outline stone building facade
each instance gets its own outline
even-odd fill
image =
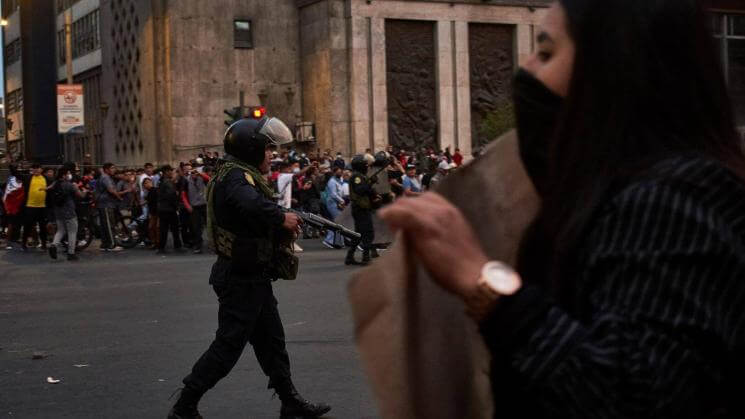
[[[102,100],[111,106],[105,122],[105,159],[125,164],[138,164],[145,161],[174,162],[192,157],[201,150],[219,148],[225,128],[223,110],[237,106],[242,91],[246,105],[264,105],[275,115],[293,125],[300,117],[301,84],[298,51],[297,9],[293,0],[213,0],[209,1],[183,0],[102,0],[102,20],[108,23],[103,42],[104,85],[110,87],[103,92]]]
[[[517,65],[533,50],[534,28],[544,12],[547,1],[501,1],[307,0],[298,0],[301,37],[301,66],[303,74],[303,117],[315,122],[321,148],[330,148],[351,154],[369,149],[381,149],[389,144],[408,149],[430,146],[436,148],[460,148],[466,155],[488,140],[479,134],[479,125],[486,114],[509,102],[511,78]]]
[[[190,158],[204,149],[220,150],[226,110],[242,104],[265,106],[269,114],[280,117],[292,127],[304,121],[313,122],[315,142],[299,145],[308,150],[329,150],[347,155],[392,144],[407,149],[426,147],[458,149],[467,156],[492,138],[482,128],[491,115],[510,112],[511,79],[515,69],[534,49],[535,28],[551,0],[56,0],[45,21],[33,21],[41,9],[23,6],[51,4],[45,0],[5,0],[3,13],[10,25],[4,28],[6,56],[5,90],[8,116],[18,121],[7,136],[16,151],[25,150],[28,158],[51,157],[59,143],[66,159],[96,163],[111,161],[121,165],[139,165],[144,162],[173,163]],[[53,83],[65,81],[64,13],[72,13],[74,82],[84,84],[86,99],[86,132],[61,139],[52,132],[41,131],[55,106]],[[742,76],[745,65],[744,9],[738,0],[708,0],[714,18],[740,125],[745,126],[745,98]],[[42,52],[56,49],[57,65]],[[32,65],[42,57],[51,60],[51,65]],[[41,89],[31,80],[45,80]]]

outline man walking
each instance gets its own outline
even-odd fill
[[[210,281],[219,299],[218,327],[214,341],[193,367],[191,373],[183,380],[184,386],[178,401],[168,415],[169,419],[202,419],[196,407],[203,395],[232,370],[248,342],[252,345],[260,366],[269,379],[269,387],[276,391],[281,401],[281,418],[316,418],[328,412],[330,407],[323,404],[313,404],[300,397],[291,380],[289,356],[286,350],[284,332],[273,291],[272,280],[287,278],[287,253],[282,251],[282,236],[296,233],[301,223],[297,215],[283,212],[273,199],[273,191],[265,177],[270,168],[271,154],[266,148],[270,145],[281,145],[292,141],[293,135],[283,122],[275,118],[264,118],[260,120],[242,119],[229,127],[224,138],[225,150],[230,156],[219,163],[214,177],[207,190],[208,204],[208,225],[218,257],[211,271]]]
[[[116,184],[112,178],[116,169],[112,163],[105,163],[102,168],[102,173],[95,186],[96,196],[96,204],[99,216],[101,231],[101,250],[105,251],[118,252],[124,249],[120,246],[116,246],[114,231],[114,224],[117,222],[116,213],[119,203],[123,199],[116,188]]]
[[[328,181],[326,189],[326,200],[325,204],[328,212],[331,217],[331,221],[335,221],[345,207],[345,201],[343,197],[343,182],[342,178],[343,168],[336,166],[334,166],[333,176]],[[322,243],[327,247],[331,248],[335,248],[340,245],[343,246],[343,239],[341,239],[339,233],[329,230],[327,233],[325,238]]]
[[[159,238],[158,254],[166,254],[165,250],[167,242],[169,229],[172,234],[174,247],[175,250],[180,251],[182,247],[182,243],[179,232],[179,223],[177,213],[179,205],[179,194],[173,180],[174,176],[174,170],[170,165],[166,165],[161,169],[162,175],[158,189],[158,200]]]
[[[67,236],[67,257],[68,261],[78,261],[78,258],[75,253],[77,242],[78,221],[75,209],[75,200],[83,197],[84,195],[72,181],[73,177],[69,168],[65,167],[58,170],[57,177],[54,185],[51,190],[52,202],[57,229],[52,244],[49,248],[49,254],[52,259],[57,259],[58,249],[64,237]]]
[[[182,192],[185,209],[190,216],[192,226],[193,254],[201,254],[203,251],[203,228],[206,221],[207,211],[206,190],[206,186],[211,178],[207,175],[193,168],[190,173],[187,173],[185,190]]]

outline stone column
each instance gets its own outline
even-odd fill
[[[363,152],[368,148],[372,148],[371,109],[370,87],[371,83],[370,70],[370,38],[371,18],[352,16],[349,21],[350,27],[349,33],[350,39],[349,45],[350,81],[349,85],[350,127],[352,154]]]
[[[437,88],[438,134],[439,146],[443,151],[446,147],[450,147],[452,152],[456,146],[457,136],[457,121],[456,117],[457,111],[456,78],[454,46],[454,22],[448,21],[438,21],[436,25],[435,48],[437,53],[436,72]]]
[[[450,151],[454,153],[454,148],[460,148],[461,152],[465,157],[470,158],[472,151],[471,126],[471,106],[470,83],[469,45],[468,26],[468,22],[458,21],[454,23],[454,61],[456,84],[456,140],[455,147]]]
[[[516,38],[517,64],[520,65],[524,64],[532,53],[534,48],[533,41],[534,37],[533,30],[534,32],[533,25],[529,24],[517,24]]]
[[[373,122],[372,126],[374,150],[384,150],[389,143],[388,134],[387,88],[386,73],[386,58],[385,19],[381,18],[372,18],[370,22],[371,69],[372,103],[372,113],[371,118]]]

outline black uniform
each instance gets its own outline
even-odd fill
[[[256,168],[264,160],[266,144],[285,144],[292,140],[292,134],[285,124],[275,118],[243,119],[236,122],[226,132],[224,143],[227,151],[235,157],[224,161],[208,190],[208,215],[212,229],[212,240],[219,257],[211,269],[210,282],[219,300],[218,327],[214,341],[193,367],[192,371],[183,381],[185,385],[178,400],[168,415],[168,419],[202,419],[196,407],[203,394],[229,373],[240,357],[247,343],[252,345],[258,361],[263,371],[269,378],[269,388],[275,389],[282,403],[280,411],[281,418],[318,417],[329,411],[330,407],[322,403],[314,404],[300,397],[291,380],[289,357],[285,347],[285,335],[272,288],[272,281],[287,274],[288,256],[283,251],[287,246],[289,233],[283,227],[286,216],[271,198],[271,191]]]
[[[219,300],[218,327],[215,340],[194,366],[191,374],[184,379],[185,386],[202,394],[212,388],[217,382],[228,374],[240,357],[247,343],[251,343],[262,370],[270,379],[270,386],[274,387],[290,377],[290,362],[285,346],[284,330],[277,308],[277,301],[273,294],[271,280],[266,274],[268,267],[265,261],[257,261],[259,252],[248,250],[240,253],[253,260],[244,260],[241,267],[234,269],[231,260],[220,256],[213,266],[210,281]],[[214,207],[217,224],[242,239],[247,239],[245,246],[259,245],[263,241],[271,241],[283,224],[284,216],[275,202],[267,199],[249,182],[241,169],[233,169],[214,188]]]
[[[355,249],[360,244],[363,250],[363,262],[368,262],[370,259],[370,253],[374,239],[373,212],[373,202],[376,197],[376,193],[370,180],[362,173],[355,171],[349,179],[350,185],[350,192],[352,204],[352,213],[355,224],[355,231],[361,234],[361,239],[354,241],[347,255],[347,262],[353,262]]]

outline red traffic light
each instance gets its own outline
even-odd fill
[[[257,107],[252,109],[251,115],[253,118],[258,119],[263,118],[266,114],[266,108],[262,106],[263,107]]]

